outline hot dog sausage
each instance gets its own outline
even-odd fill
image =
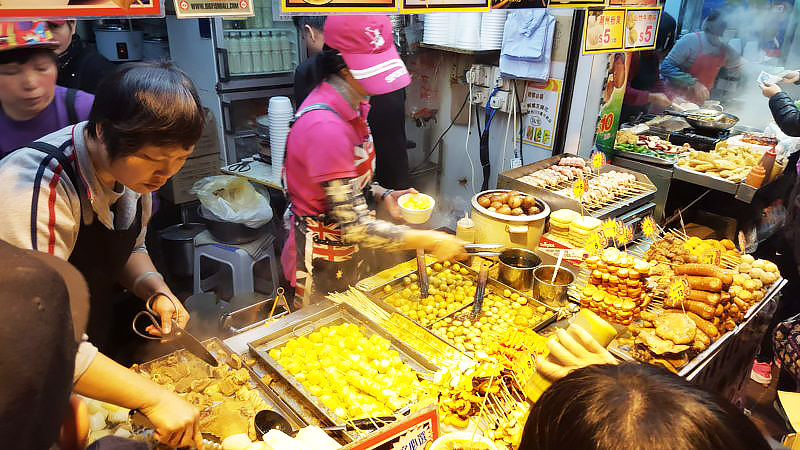
[[[713,277],[697,276],[688,276],[689,285],[691,289],[698,290],[714,292],[720,292],[722,288],[722,281],[718,278]]]
[[[715,338],[719,336],[719,332],[714,324],[703,319],[696,314],[692,312],[687,312],[687,316],[694,321],[700,331],[701,331],[710,338]]]

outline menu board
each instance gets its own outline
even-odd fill
[[[624,43],[626,11],[624,8],[615,9],[593,10],[588,10],[585,17],[584,53],[597,53],[618,51],[624,49]]]
[[[661,12],[661,8],[627,8],[626,17],[626,25],[625,48],[633,50],[655,49],[658,29],[659,19]]]
[[[116,16],[164,16],[163,0],[97,0],[93,1],[77,0],[0,0],[0,18],[28,19],[73,18],[105,17]]]
[[[656,44],[657,32],[661,8],[633,7],[626,8],[615,8],[588,10],[585,16],[584,31],[583,53],[605,53],[654,49]]]
[[[600,7],[608,5],[608,0],[550,0],[548,6],[549,7],[567,7],[571,8],[588,7]]]
[[[223,1],[195,0],[174,0],[176,16],[180,18],[210,17],[214,16],[223,17],[228,16],[241,17],[254,15],[253,4],[253,0],[227,0]]]
[[[558,115],[558,107],[560,102],[562,86],[562,80],[551,79],[546,83],[527,82],[523,102],[528,113],[524,116],[524,134],[521,142],[552,150]]]

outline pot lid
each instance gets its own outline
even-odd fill
[[[198,223],[188,223],[184,224],[177,224],[168,227],[161,232],[161,236],[163,239],[175,241],[182,241],[191,240],[198,234],[202,232],[206,229],[205,225]]]

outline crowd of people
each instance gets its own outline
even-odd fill
[[[117,305],[110,300],[123,289],[133,295],[125,299],[140,308],[151,297],[164,333],[187,324],[190,316],[151,261],[143,241],[153,209],[151,196],[177,172],[191,154],[204,126],[204,112],[192,80],[173,64],[159,61],[112,66],[75,35],[75,21],[32,22],[0,22],[0,209],[0,264],[0,287],[6,307],[0,310],[0,338],[13,345],[0,346],[0,440],[11,449],[84,448],[86,436],[85,415],[73,393],[143,412],[152,423],[158,440],[173,447],[203,446],[197,408],[104,355],[116,345],[109,330]],[[450,234],[414,229],[374,217],[369,210],[380,203],[397,219],[397,198],[408,189],[403,105],[410,76],[393,43],[392,26],[387,16],[356,15],[296,19],[312,56],[297,69],[297,112],[287,140],[286,173],[292,232],[283,252],[284,274],[302,295],[340,289],[359,274],[357,248],[424,248],[443,260],[464,256],[464,243]],[[745,415],[724,400],[656,367],[617,361],[582,329],[573,325],[548,343],[552,357],[539,363],[540,374],[555,381],[534,406],[525,426],[521,449],[774,449]],[[642,55],[642,65],[659,66],[665,79],[686,98],[704,100],[720,68],[736,69],[738,63],[719,43],[721,17],[710,18],[701,33],[684,36],[669,50],[674,35],[664,31],[658,54]],[[776,84],[761,85],[779,125],[788,134],[800,134],[800,112]],[[140,443],[109,437],[92,444],[95,449],[137,449]],[[633,87],[646,91],[656,85],[644,79]],[[784,81],[800,81],[799,72],[786,72]],[[661,96],[646,98],[663,103]]]

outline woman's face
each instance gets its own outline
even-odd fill
[[[0,64],[0,104],[7,115],[14,120],[20,121],[33,119],[53,101],[57,74],[57,68],[52,56],[45,54],[35,54],[22,64],[16,62]]]
[[[156,191],[164,185],[168,179],[180,170],[193,150],[194,146],[187,149],[177,146],[169,147],[145,146],[133,154],[116,158],[109,163],[108,170],[114,179],[137,193],[148,193]]]

